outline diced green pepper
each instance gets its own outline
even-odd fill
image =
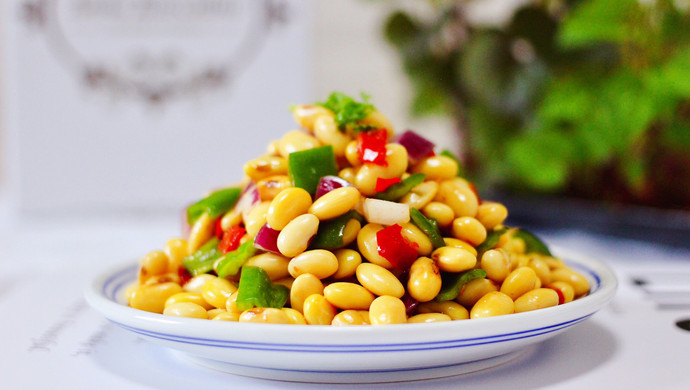
[[[198,201],[187,208],[187,220],[190,225],[194,223],[203,213],[208,213],[211,218],[216,218],[228,211],[235,205],[241,193],[241,188],[229,188],[220,190],[214,192],[208,196]]]
[[[431,241],[434,249],[445,246],[446,245],[442,237],[440,230],[428,219],[418,210],[414,208],[410,208],[410,217],[414,225],[415,225],[427,235]]]
[[[310,248],[315,249],[335,249],[344,247],[343,239],[346,227],[351,219],[356,219],[361,223],[363,223],[363,217],[356,210],[352,210],[332,220],[322,221],[319,226],[317,233],[312,240],[310,244]]]
[[[488,232],[486,238],[483,243],[482,243],[476,247],[477,252],[479,256],[484,252],[495,247],[498,243],[502,235],[507,232],[507,228],[499,228],[501,229],[496,229]]]
[[[215,261],[222,256],[222,252],[218,248],[219,240],[215,237],[213,237],[202,246],[202,247],[192,254],[182,259],[182,264],[191,275],[195,276],[206,273],[212,270]]]
[[[330,144],[325,146],[290,153],[288,157],[288,172],[293,185],[304,189],[311,194],[314,195],[321,177],[331,175],[337,175],[338,172],[333,148]]]
[[[286,286],[272,283],[268,275],[262,268],[253,266],[244,266],[241,273],[237,295],[236,306],[239,310],[246,310],[255,307],[263,307],[282,308],[287,301],[289,294],[289,290]]]
[[[376,194],[376,198],[389,201],[397,201],[407,194],[411,189],[420,184],[424,181],[425,175],[421,173],[416,173],[418,174],[413,174],[404,179],[400,182],[392,185],[382,192]]]
[[[439,301],[447,301],[456,299],[460,293],[463,285],[475,279],[485,278],[486,274],[486,271],[479,269],[473,269],[460,273],[443,273],[442,278],[442,286],[441,290],[434,300]]]
[[[513,233],[513,237],[519,238],[523,240],[525,244],[526,253],[536,253],[545,255],[552,256],[552,254],[544,242],[535,235],[528,231],[521,228],[517,228]]]
[[[446,149],[444,149],[439,155],[444,156],[450,158],[455,161],[455,162],[457,166],[457,172],[456,176],[459,177],[464,177],[464,170],[462,165],[452,152]]]
[[[216,270],[219,277],[235,276],[247,260],[256,254],[257,250],[253,244],[253,240],[249,240],[240,245],[236,250],[227,253],[218,263]]]

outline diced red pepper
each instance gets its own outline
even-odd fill
[[[180,285],[183,286],[192,279],[193,276],[191,274],[186,268],[186,267],[181,265],[178,269],[178,274],[180,281]]]
[[[401,179],[398,177],[387,179],[382,178],[378,177],[376,182],[375,191],[378,192],[382,192],[389,188],[392,185],[401,182]]]
[[[364,163],[373,163],[382,166],[387,166],[386,155],[386,144],[388,138],[386,129],[376,129],[374,130],[360,132],[357,136],[357,148],[359,160]]]
[[[565,303],[565,297],[562,291],[557,288],[552,287],[548,287],[546,288],[550,288],[556,292],[558,296],[559,301],[558,304],[560,305]]]
[[[220,241],[222,238],[224,233],[222,227],[222,218],[217,218],[215,222],[214,233],[214,234]]]
[[[378,253],[387,260],[396,268],[400,270],[407,270],[418,257],[417,249],[419,244],[409,242],[401,235],[402,227],[396,224],[387,227],[379,231],[376,235],[378,247]]]
[[[481,197],[480,197],[475,185],[473,185],[475,184],[470,182],[469,184],[469,188],[473,191],[477,199],[479,205],[483,204],[482,203],[482,201]]]
[[[246,231],[243,227],[237,226],[232,226],[224,232],[222,239],[218,245],[219,250],[224,254],[235,250],[239,247],[241,238],[243,237]]]

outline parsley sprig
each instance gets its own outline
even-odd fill
[[[317,105],[327,108],[335,114],[335,121],[340,131],[345,131],[349,127],[356,131],[366,131],[371,129],[371,126],[357,123],[365,118],[376,109],[370,102],[370,95],[361,92],[362,101],[358,102],[353,98],[341,92],[334,92],[329,95],[327,101],[317,103]]]

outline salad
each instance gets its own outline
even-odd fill
[[[224,321],[313,325],[378,325],[475,319],[524,312],[565,304],[588,294],[589,281],[555,257],[540,239],[524,229],[504,225],[508,212],[504,205],[480,198],[473,184],[461,176],[461,164],[448,150],[438,151],[433,143],[411,130],[396,134],[389,120],[377,110],[366,94],[359,100],[335,91],[323,102],[292,107],[292,113],[300,128],[269,144],[265,154],[243,165],[244,179],[239,185],[213,191],[186,208],[184,237],[170,239],[161,249],[150,252],[141,259],[137,281],[127,289],[127,303],[134,308],[167,315]]]

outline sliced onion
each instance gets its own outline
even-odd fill
[[[362,213],[368,222],[384,225],[404,224],[410,221],[410,209],[409,205],[401,203],[370,198],[366,198],[363,203],[362,208]]]
[[[321,178],[317,186],[315,196],[315,200],[327,193],[333,190],[338,188],[352,186],[349,182],[337,176],[328,175]]]
[[[260,229],[256,236],[254,240],[254,247],[258,249],[273,253],[280,254],[277,244],[278,234],[279,236],[280,231],[271,228],[268,224],[264,224]]]
[[[408,153],[408,158],[414,163],[426,157],[433,156],[435,144],[411,130],[407,130],[397,138],[396,142],[404,146]]]
[[[260,196],[258,189],[256,185],[253,181],[250,181],[244,188],[237,203],[234,208],[237,213],[242,215],[244,219],[251,209],[261,201]]]

